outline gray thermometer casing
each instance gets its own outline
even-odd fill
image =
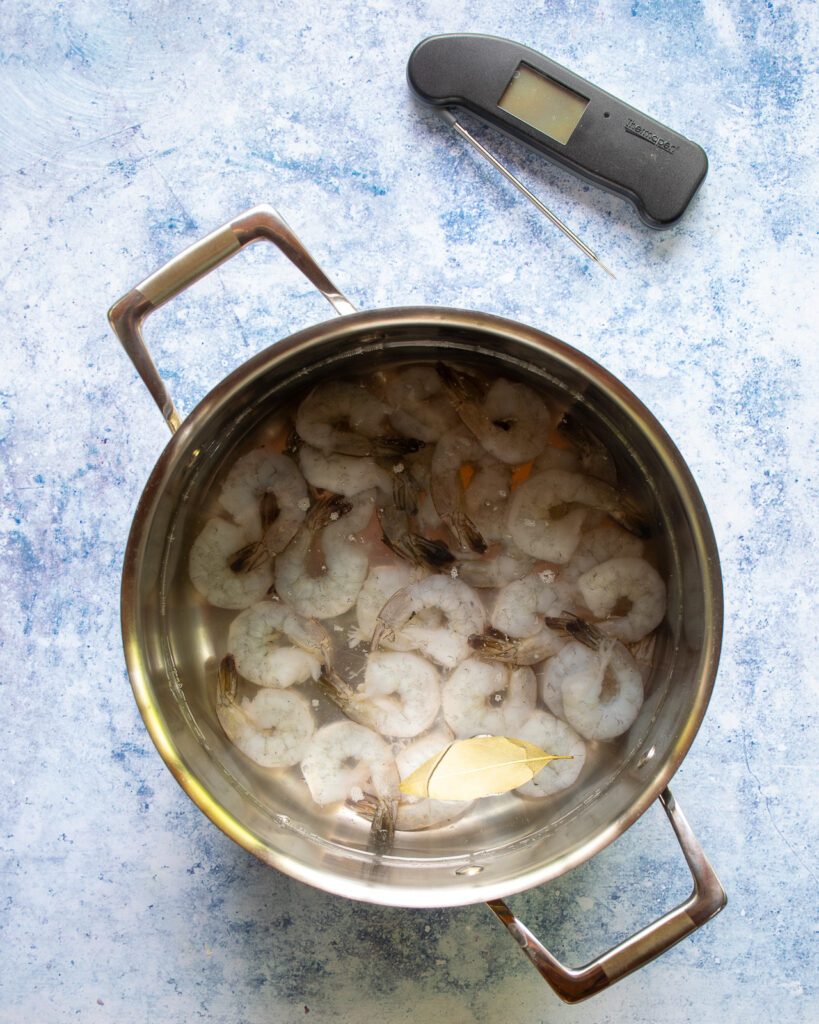
[[[408,84],[422,102],[440,108],[461,108],[516,138],[595,185],[631,200],[644,223],[656,229],[669,228],[680,218],[708,172],[708,160],[703,148],[530,48],[502,38],[473,34],[430,36],[413,50],[407,66]],[[566,143],[562,143],[498,105],[521,65],[587,102]]]

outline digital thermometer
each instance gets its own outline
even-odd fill
[[[419,44],[410,56],[407,70],[409,85],[421,101],[446,111],[459,107],[535,148],[546,156],[594,184],[630,199],[644,222],[654,228],[668,228],[680,218],[705,177],[709,165],[703,148],[528,47],[501,38],[474,34],[432,36]],[[460,133],[475,143],[464,129]]]

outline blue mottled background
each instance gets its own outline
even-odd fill
[[[282,0],[94,0],[58,3],[17,1],[0,6],[1,478],[0,1021],[361,1022],[716,1022],[817,1021],[817,729],[816,639],[817,243],[815,139],[817,6],[806,2],[601,2]],[[150,270],[231,215],[261,200],[278,205],[342,288],[360,307],[426,302],[474,307],[521,319],[572,342],[618,374],[664,422],[693,469],[711,511],[723,559],[727,600],[726,647],[711,709],[674,789],[731,894],[728,911],[666,956],[589,1004],[561,1006],[483,908],[422,912],[360,906],[310,889],[268,870],[226,839],[188,801],[154,752],[131,696],[118,641],[118,579],[128,527],[144,480],[168,438],[163,421],[105,324],[107,305]],[[643,228],[630,208],[496,136],[494,148],[619,274],[615,283],[587,263],[441,124],[409,101],[403,70],[413,44],[442,31],[485,31],[528,43],[702,143],[712,163],[706,183],[678,228],[658,235]],[[322,301],[277,254],[262,248],[236,259],[152,320],[147,335],[156,360],[183,411],[259,347],[329,314]],[[687,892],[686,872],[662,814],[654,810],[594,861],[547,888],[511,900],[561,955],[578,963]]]

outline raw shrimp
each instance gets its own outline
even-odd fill
[[[585,743],[571,727],[545,711],[535,710],[515,733],[511,734],[513,738],[525,740],[536,745],[548,753],[560,755],[560,759],[552,761],[537,773],[532,780],[517,788],[516,792],[524,796],[538,798],[549,796],[567,788],[575,782],[583,768],[586,756]]]
[[[334,672],[323,675],[322,684],[325,692],[348,717],[387,736],[405,738],[417,736],[431,726],[437,715],[440,705],[440,678],[438,669],[414,652],[373,652],[368,656],[363,685],[356,690]]]
[[[391,749],[384,739],[368,728],[349,721],[340,721],[324,726],[315,733],[301,764],[302,772],[314,802],[322,806],[350,799],[357,800],[366,792],[375,798],[376,806],[371,835],[377,849],[382,850],[389,846],[394,830],[396,806],[399,793],[399,777]]]
[[[564,610],[570,610],[575,600],[573,589],[565,583],[557,581],[555,572],[542,569],[510,583],[497,594],[490,616],[491,626],[512,637],[526,637],[535,635],[544,629],[544,617],[560,615]]]
[[[445,433],[457,424],[458,418],[450,403],[446,400],[441,380],[435,369],[428,365],[406,367],[396,372],[387,382],[387,399],[391,405],[390,420],[394,428],[407,437],[417,438],[429,444],[435,442]]]
[[[323,489],[348,497],[352,497],[364,491],[374,488],[390,493],[392,485],[390,474],[371,458],[365,457],[355,457],[333,453],[325,454],[318,449],[306,444],[299,448],[299,464],[306,480],[314,487]]]
[[[309,512],[305,522],[287,548],[277,556],[275,566],[275,585],[278,595],[300,614],[310,618],[327,619],[344,613],[354,605],[368,570],[368,556],[363,546],[350,537],[366,528],[375,505],[375,492],[364,492],[353,500],[352,505],[335,496],[326,497],[317,502]],[[308,566],[308,557],[313,540],[318,535],[323,558],[322,575],[311,576]]]
[[[637,537],[613,523],[607,523],[584,532],[569,562],[561,572],[561,579],[576,581],[581,575],[603,562],[620,557],[641,557],[645,544]]]
[[[621,494],[609,485],[584,475],[558,470],[548,470],[526,480],[514,493],[510,502],[507,523],[512,538],[520,549],[534,557],[558,564],[567,564],[578,544],[582,527],[589,509],[597,509],[607,513],[632,532],[644,535],[645,526],[628,506]]]
[[[666,606],[666,587],[658,572],[644,558],[612,558],[581,575],[577,582],[578,589],[586,605],[596,618],[603,619],[598,625],[603,632],[625,642],[637,642],[654,630],[664,618]],[[611,617],[612,613],[619,613],[622,603],[628,606],[626,610]]]
[[[189,558],[189,574],[194,587],[213,605],[220,608],[239,609],[248,607],[265,596],[274,578],[272,562],[267,558],[255,563],[249,562],[244,555],[249,545],[259,539],[250,535],[246,528],[219,518],[211,518],[206,524],[191,546]]]
[[[465,511],[464,489],[460,471],[462,466],[485,457],[483,449],[465,427],[461,425],[443,436],[436,445],[430,472],[430,489],[435,508],[441,519],[452,531],[463,549],[483,553],[486,549],[486,542]]]
[[[334,452],[349,456],[395,455],[416,451],[423,446],[423,441],[387,435],[383,432],[387,409],[375,396],[358,384],[340,381],[328,381],[318,385],[302,402],[295,417],[295,427],[298,434],[304,441],[326,454]]]
[[[543,617],[560,613],[573,603],[573,594],[566,585],[555,582],[555,574],[548,569],[526,575],[523,579],[511,582],[498,593],[490,618],[492,629],[483,635],[470,637],[470,644],[483,658],[521,665],[535,664],[557,653],[566,641],[546,626]]]
[[[260,543],[269,555],[275,555],[287,545],[299,527],[309,506],[304,478],[293,460],[286,455],[257,448],[239,459],[227,475],[220,492],[219,501],[223,508],[242,526],[246,526],[251,534],[262,538]]]
[[[400,831],[416,831],[450,823],[464,815],[475,801],[447,801],[401,795],[398,807],[396,822],[396,829]],[[447,729],[440,727],[416,739],[397,754],[395,760],[402,781],[408,777],[429,759],[436,756],[448,746],[454,738],[453,734]]]
[[[314,732],[314,721],[307,701],[300,695],[291,691],[265,689],[258,691],[253,698],[245,698],[239,703],[236,698],[237,684],[236,665],[229,654],[220,665],[216,709],[218,720],[231,742],[248,757],[263,767],[272,768],[284,768],[298,763],[305,754]]]
[[[547,405],[539,394],[525,385],[500,378],[494,381],[481,400],[471,377],[442,363],[438,363],[436,368],[458,415],[487,452],[503,462],[510,464],[525,463],[542,451],[546,444],[550,423],[550,415]]]
[[[643,703],[643,685],[640,669],[626,648],[618,641],[605,636],[595,625],[583,624],[583,641],[573,639],[554,657],[547,662],[540,676],[541,694],[548,707],[565,720],[586,739],[609,740],[621,735],[632,725]]]
[[[323,626],[313,620],[303,618],[278,601],[265,600],[241,612],[231,624],[228,633],[227,650],[234,657],[237,670],[244,677],[256,685],[275,688],[286,688],[310,679],[317,680],[323,665],[329,665],[332,651],[331,640]]]
[[[459,665],[444,683],[442,693],[442,706],[445,720],[458,738],[467,738],[483,734],[514,736],[526,720],[535,710],[537,693],[535,676],[530,668],[514,668],[470,658]]]
[[[493,588],[502,587],[527,575],[535,565],[535,559],[518,551],[512,544],[503,546],[499,552],[481,558],[460,560],[457,564],[458,576],[469,585],[478,588]]]
[[[467,584],[448,576],[434,575],[411,584],[394,594],[379,612],[372,640],[372,649],[376,650],[385,636],[388,640],[399,639],[445,668],[452,668],[470,653],[468,636],[483,631],[485,620],[484,609],[477,596]]]

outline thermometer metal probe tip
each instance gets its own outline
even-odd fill
[[[444,109],[439,112],[443,119],[493,166],[555,226],[560,230],[590,259],[598,265],[612,278],[616,279],[615,275],[583,241],[546,206],[514,175],[468,131],[460,123],[450,110]]]

